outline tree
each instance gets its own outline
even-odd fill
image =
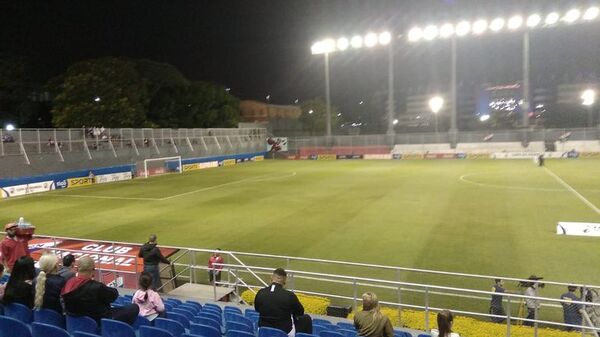
[[[181,116],[180,125],[187,127],[200,127],[204,128],[217,127],[227,128],[228,127],[236,127],[240,120],[239,101],[235,96],[229,94],[223,86],[216,85],[212,83],[198,81],[191,84],[187,90],[187,94],[185,99],[187,103]]]
[[[56,127],[80,127],[84,125],[101,125],[109,127],[139,127],[144,126],[145,118],[145,107],[148,99],[146,86],[138,74],[133,62],[115,58],[103,58],[80,62],[69,67],[65,75],[59,92],[54,99],[53,116],[53,122]]]
[[[326,129],[326,103],[324,99],[320,97],[302,102],[301,107],[302,113],[299,119],[303,127],[303,130],[312,134],[317,134],[321,135],[325,133]],[[332,130],[335,130],[339,119],[339,111],[337,107],[331,105],[331,116]]]

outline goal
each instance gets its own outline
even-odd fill
[[[143,170],[140,175],[146,178],[154,176],[172,173],[182,173],[183,171],[181,156],[175,156],[171,157],[167,157],[147,159],[143,160]]]

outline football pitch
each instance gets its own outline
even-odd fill
[[[367,161],[279,161],[258,162],[123,182],[60,190],[0,202],[0,221],[6,223],[22,216],[37,226],[38,234],[144,243],[149,233],[157,233],[160,244],[194,247],[331,259],[458,272],[525,278],[531,274],[537,274],[554,281],[600,284],[600,278],[594,267],[600,259],[599,238],[557,236],[556,222],[563,221],[600,223],[600,160],[546,160],[546,168],[537,167],[531,160]]]

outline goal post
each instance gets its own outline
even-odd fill
[[[172,173],[183,173],[182,161],[181,156],[173,156],[171,157],[166,157],[147,159],[143,160],[143,170],[142,174],[145,179],[152,176],[167,174]]]

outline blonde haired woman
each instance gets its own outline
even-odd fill
[[[59,267],[59,259],[54,253],[48,253],[41,256],[39,263],[39,267],[40,271],[35,281],[35,286],[34,309],[39,309],[41,308],[54,310],[59,313],[62,313],[62,307],[60,301],[60,296],[61,290],[67,281],[57,274]]]
[[[354,319],[354,323],[359,336],[370,337],[393,337],[393,328],[389,319],[381,313],[377,297],[375,293],[367,292],[362,295],[363,306],[363,310],[355,314]]]

